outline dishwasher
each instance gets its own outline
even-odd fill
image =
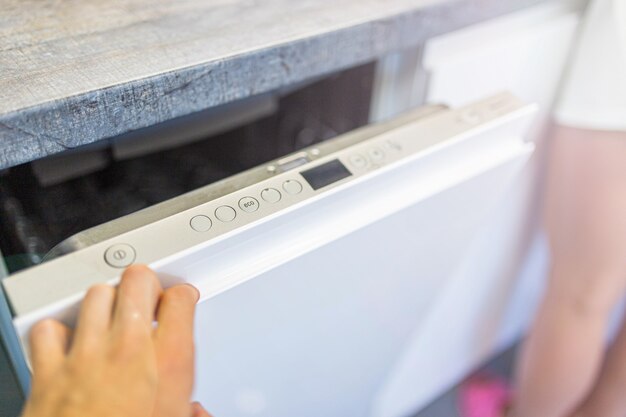
[[[439,361],[431,348],[419,344],[420,333],[429,323],[429,314],[454,279],[472,280],[477,277],[459,274],[464,263],[487,258],[503,245],[490,226],[517,192],[518,179],[528,165],[535,147],[527,135],[537,108],[508,93],[500,93],[457,108],[435,105],[425,106],[380,123],[361,127],[158,204],[80,232],[58,244],[47,256],[46,261],[8,276],[1,282],[10,311],[2,311],[5,337],[26,391],[28,378],[26,334],[35,322],[49,316],[72,325],[85,290],[95,283],[115,284],[124,268],[133,263],[146,264],[155,269],[164,287],[184,282],[193,284],[201,292],[196,321],[197,358],[195,396],[216,416],[328,417],[353,416],[399,417],[425,404],[474,365],[473,359],[447,363]],[[416,355],[439,365],[442,377],[431,379],[406,359]],[[447,332],[447,323],[439,323],[438,332]],[[398,383],[408,374],[414,383]],[[488,351],[496,349],[495,342],[486,342]]]

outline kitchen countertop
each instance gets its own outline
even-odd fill
[[[289,85],[373,60],[390,52],[417,44],[433,36],[548,0],[211,0],[108,0],[6,0],[0,15],[0,169],[9,167],[167,120]]]

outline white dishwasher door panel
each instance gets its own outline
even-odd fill
[[[125,232],[5,279],[2,283],[14,312],[13,324],[23,341],[34,321],[51,316],[72,324],[85,290],[95,282],[117,283],[121,269],[106,264],[106,253],[122,244],[132,248],[135,261],[152,265],[165,287],[182,282],[192,283],[202,292],[196,318],[197,357],[195,397],[217,416],[332,417],[400,416],[384,399],[398,398],[397,385],[404,385],[402,404],[415,409],[436,395],[462,371],[474,365],[477,355],[448,364],[436,343],[418,343],[415,339],[454,340],[460,330],[439,319],[438,310],[454,315],[455,307],[449,303],[460,290],[470,299],[483,300],[491,285],[508,287],[514,278],[504,273],[499,284],[493,271],[484,278],[458,273],[472,258],[489,259],[490,254],[517,247],[523,236],[519,213],[526,210],[515,196],[525,179],[534,146],[525,139],[536,108],[505,93],[457,110],[442,110],[423,118],[410,114],[401,119],[368,128],[339,140],[340,145],[304,165],[236,189],[204,203]],[[440,365],[443,378],[418,378],[431,357]],[[224,204],[235,208],[236,218],[227,223],[212,216]],[[212,228],[198,233],[189,222],[198,216],[212,217]],[[268,189],[282,190],[281,202],[266,203],[261,196]],[[495,240],[490,239],[494,220],[504,215],[506,219]],[[258,197],[256,210],[248,211],[240,203]],[[293,195],[284,184],[297,182],[302,187]],[[498,270],[507,260],[493,259],[492,270]],[[419,381],[414,391],[402,381],[414,382]],[[496,349],[498,344],[490,341],[485,350]],[[470,317],[459,305],[458,314]],[[371,163],[364,167],[364,154]]]
[[[368,416],[378,390],[385,384],[386,377],[413,333],[417,331],[458,267],[457,261],[465,257],[471,243],[481,232],[526,158],[520,155],[507,163],[431,197],[394,215],[363,228],[255,278],[200,305],[197,318],[198,357],[196,398],[206,404],[216,416],[319,417]],[[435,352],[425,349],[412,352],[425,359]],[[441,323],[439,332],[446,333],[446,323]]]
[[[405,417],[427,404],[438,394],[457,384],[478,366],[516,341],[531,320],[543,288],[545,261],[544,250],[535,250],[527,257],[529,241],[534,234],[532,207],[528,205],[528,183],[534,163],[529,163],[499,199],[487,219],[473,237],[468,249],[455,263],[436,299],[429,308],[420,326],[416,327],[388,375],[375,400],[372,417]]]

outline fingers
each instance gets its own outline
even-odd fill
[[[116,291],[113,287],[106,285],[96,285],[88,290],[85,297],[82,302],[72,345],[72,351],[94,351],[97,347],[102,345],[102,339],[106,335],[111,323],[113,306],[114,304]]]
[[[200,403],[196,402],[192,403],[192,417],[211,417],[211,416],[203,407]]]
[[[133,265],[125,270],[123,274],[117,290],[117,294],[113,316],[113,326],[114,330],[127,330],[138,326],[146,328],[151,327],[154,317],[156,308],[162,289],[155,273],[147,267],[142,265]]]
[[[84,392],[95,392],[92,383],[96,385],[95,390],[107,388],[102,383],[104,376],[112,377],[108,385],[120,385],[124,393],[131,396],[140,391],[145,399],[136,404],[148,407],[154,417],[180,416],[211,417],[199,404],[191,405],[189,401],[193,389],[194,360],[193,325],[195,306],[199,298],[198,290],[188,285],[179,285],[163,291],[154,272],[143,266],[133,266],[124,271],[118,289],[103,285],[95,286],[88,291],[82,302],[70,355],[67,354],[69,346],[69,329],[56,320],[45,320],[34,326],[30,335],[33,371],[33,389],[37,392],[47,390],[57,382],[75,378],[74,385],[87,385]],[[158,327],[153,328],[156,311]],[[98,377],[94,382],[93,371]]]
[[[158,326],[155,333],[155,339],[159,372],[162,377],[160,381],[160,390],[167,392],[169,399],[175,399],[175,403],[188,400],[191,394],[193,386],[194,364],[193,322],[194,318],[195,305],[199,297],[198,290],[188,285],[178,285],[168,289],[163,293],[157,314]],[[164,410],[166,399],[162,398]]]
[[[30,339],[31,359],[33,370],[34,379],[46,379],[50,377],[63,361],[65,359],[69,343],[70,331],[66,326],[56,320],[46,319],[35,324],[30,332]]]
[[[185,346],[191,346],[193,343],[193,323],[195,310],[195,306],[199,298],[199,291],[190,285],[177,285],[166,290],[163,294],[160,303],[157,315],[158,326],[156,336],[158,344],[163,347],[170,346],[175,349]]]

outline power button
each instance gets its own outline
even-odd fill
[[[108,248],[105,253],[104,256],[105,261],[112,267],[119,268],[124,268],[130,265],[134,262],[136,254],[134,249],[132,246],[125,244],[117,244]]]

